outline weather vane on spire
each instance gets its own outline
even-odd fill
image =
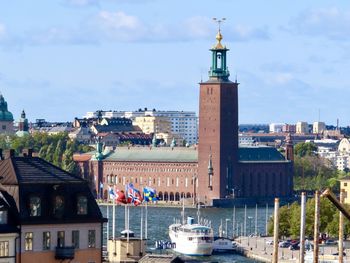
[[[214,17],[213,20],[214,21],[218,24],[219,31],[220,33],[221,27],[221,23],[225,21],[226,19],[227,18],[223,18],[219,19]]]

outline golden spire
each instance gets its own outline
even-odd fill
[[[221,43],[221,39],[222,41],[223,37],[221,33],[221,23],[227,19],[225,18],[220,19],[214,18],[213,19],[214,21],[218,23],[218,32],[216,36],[217,42],[215,46],[214,45],[214,49],[223,49],[225,48]]]

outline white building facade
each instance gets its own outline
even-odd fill
[[[281,133],[283,130],[284,125],[285,127],[285,123],[271,123],[269,126],[269,132],[272,133]]]
[[[171,124],[171,132],[178,135],[184,139],[189,145],[196,144],[198,141],[198,118],[195,111],[166,111],[148,110],[146,107],[144,110],[140,109],[136,111],[103,111],[91,112],[87,112],[85,118],[97,118],[99,112],[100,112],[102,118],[123,117],[131,119],[135,119],[137,117],[151,116],[160,117],[167,117]]]

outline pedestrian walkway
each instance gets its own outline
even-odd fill
[[[237,252],[247,257],[263,262],[272,262],[273,252],[272,237],[239,237],[235,239],[238,246]],[[336,245],[332,246],[325,246],[321,245],[319,252],[319,258],[320,262],[338,262],[338,256],[332,254],[339,252]],[[278,248],[278,261],[283,263],[298,262],[300,254],[300,250],[291,250],[288,248]],[[344,260],[344,262],[350,262],[350,247],[346,246]],[[307,251],[305,257],[305,262],[312,262],[312,251]]]

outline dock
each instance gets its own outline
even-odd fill
[[[273,241],[273,237],[239,237],[235,239],[237,246],[237,253],[249,258],[262,262],[272,262],[273,256],[273,246],[267,244]],[[319,251],[319,262],[329,263],[332,262],[338,262],[338,256],[332,254],[339,252],[336,245],[330,246],[325,246],[321,245]],[[285,263],[295,263],[299,261],[299,256],[300,250],[291,250],[288,248],[278,248],[278,262]],[[345,243],[345,251],[344,262],[350,263],[350,244]],[[312,251],[306,251],[305,256],[305,262],[312,262]]]

